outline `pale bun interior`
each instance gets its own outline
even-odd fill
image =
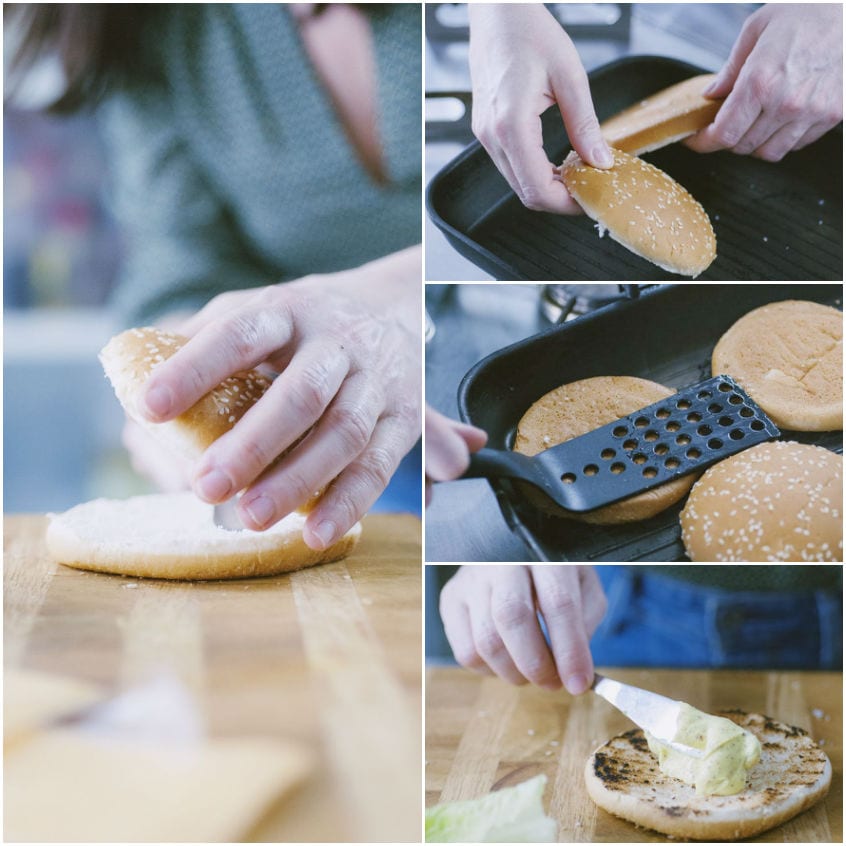
[[[333,545],[322,551],[311,550],[301,538],[306,516],[294,512],[264,531],[228,530],[215,526],[212,516],[213,506],[202,502],[189,492],[172,494],[155,494],[120,500],[99,499],[84,503],[51,518],[46,536],[47,548],[53,560],[72,568],[162,579],[227,579],[274,575],[343,558],[353,549],[362,533],[358,523]]]

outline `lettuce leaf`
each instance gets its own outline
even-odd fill
[[[529,842],[533,843],[555,842],[557,834],[557,822],[544,814],[542,798],[547,779],[543,774],[517,785],[499,790],[477,799],[440,804],[426,810],[425,821],[425,842]]]

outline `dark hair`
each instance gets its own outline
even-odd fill
[[[85,105],[95,105],[115,85],[155,72],[142,48],[143,37],[168,4],[46,4],[32,3],[5,5],[6,20],[21,30],[11,62],[11,92],[23,74],[39,59],[52,53],[58,56],[65,75],[66,85],[63,95],[48,108],[51,112],[72,112]]]

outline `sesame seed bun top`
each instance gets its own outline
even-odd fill
[[[804,561],[827,562],[842,560],[842,456],[821,447],[790,442],[773,442],[756,445],[709,468],[694,486],[680,517],[683,543],[692,561],[799,562]]]
[[[258,400],[270,385],[270,380],[255,370],[238,373],[225,379],[189,409],[173,420],[162,423],[150,423],[140,412],[138,407],[143,387],[155,367],[175,354],[189,340],[183,336],[162,331],[152,327],[129,329],[111,339],[100,353],[100,360],[120,402],[129,417],[149,431],[163,443],[190,460],[196,460],[213,441],[231,429]]]
[[[686,190],[663,171],[640,159],[613,149],[614,166],[604,171],[585,164],[575,151],[570,153],[561,168],[561,177],[568,190],[589,217],[598,222],[601,235],[606,230],[613,239],[636,254],[652,262],[668,272],[694,277],[705,271],[716,257],[716,239],[709,219],[703,208]]]

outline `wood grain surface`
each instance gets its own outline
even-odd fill
[[[596,807],[586,793],[582,774],[585,762],[594,749],[614,735],[631,727],[629,720],[593,693],[574,698],[565,693],[551,693],[529,686],[516,688],[497,679],[454,668],[431,668],[426,675],[426,804],[473,798],[544,772],[548,779],[544,802],[547,812],[558,821],[560,842],[664,842],[668,837],[639,828]],[[832,763],[834,773],[830,793],[824,801],[785,824],[754,839],[763,842],[842,842],[842,674],[831,672],[778,672],[608,669],[608,676],[687,701],[708,712],[731,706],[764,713],[778,720],[807,729],[823,746]]]
[[[406,515],[376,515],[366,518],[361,544],[347,560],[278,577],[218,582],[168,582],[82,572],[55,565],[47,557],[43,542],[45,517],[13,515],[5,520],[5,666],[46,671],[102,684],[116,693],[163,673],[177,677],[197,701],[210,737],[273,737],[303,741],[316,751],[320,764],[309,782],[256,824],[248,839],[259,841],[419,841],[421,829],[421,552],[419,520]]]

